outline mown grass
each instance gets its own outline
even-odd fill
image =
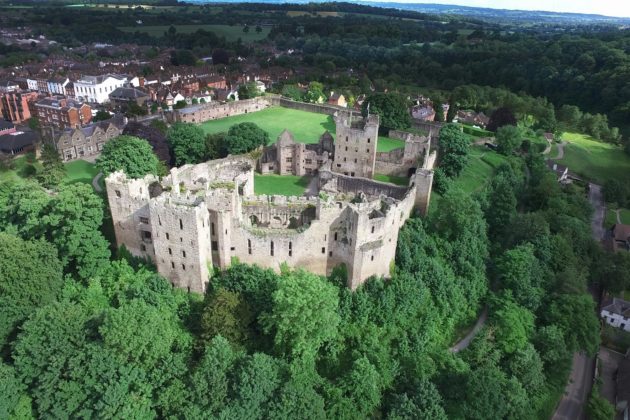
[[[562,139],[570,143],[564,146],[564,157],[558,162],[569,167],[570,171],[589,180],[602,184],[611,179],[617,179],[623,182],[630,181],[630,158],[619,146],[594,140],[591,136],[574,133],[565,133]]]
[[[248,32],[243,32],[244,26],[240,25],[231,26],[229,25],[222,25],[203,24],[199,25],[173,25],[178,33],[186,34],[195,32],[200,29],[212,32],[219,36],[225,37],[229,41],[235,41],[239,38],[244,42],[251,42],[261,40],[267,37],[270,31],[269,27],[261,27],[262,31],[258,33],[255,26],[250,26]],[[118,29],[125,32],[136,32],[145,33],[151,36],[158,37],[162,37],[166,31],[170,28],[170,25],[142,26],[135,26],[119,27]]]
[[[270,143],[274,143],[282,131],[287,128],[292,134],[297,142],[308,143],[317,143],[321,135],[327,130],[334,135],[335,131],[335,125],[332,117],[327,115],[280,107],[272,107],[259,111],[200,123],[206,133],[227,132],[232,125],[244,122],[253,122],[268,133],[270,138]],[[386,152],[397,148],[404,147],[404,142],[400,140],[379,136],[377,151]]]
[[[64,182],[71,184],[74,183],[80,183],[91,184],[92,180],[99,172],[95,165],[95,164],[86,161],[80,160],[77,160],[66,163],[65,165],[67,173]]]
[[[391,183],[396,185],[405,186],[409,185],[409,178],[404,177],[387,175],[383,174],[375,174],[374,176],[374,180],[384,182]]]
[[[304,177],[288,175],[281,175],[273,174],[265,175],[255,174],[254,185],[255,194],[260,195],[274,195],[297,196],[302,196],[311,179],[305,176]]]

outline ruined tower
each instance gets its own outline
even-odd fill
[[[354,177],[359,177],[372,178],[374,174],[378,138],[379,120],[378,115],[369,115],[364,118],[351,112],[339,112],[335,115],[336,131],[334,161],[331,169],[335,172]]]

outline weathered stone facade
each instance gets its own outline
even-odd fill
[[[200,123],[206,121],[259,111],[270,106],[270,102],[264,97],[228,102],[214,102],[203,104],[195,105],[178,110],[169,115],[173,123],[174,122]]]
[[[300,176],[316,174],[319,168],[326,163],[332,158],[334,151],[334,140],[331,134],[326,132],[321,136],[317,144],[307,144],[296,142],[292,134],[285,129],[280,135],[276,143],[263,149],[262,155],[258,162],[258,171],[263,174],[276,173],[283,175],[295,175]]]
[[[376,152],[378,139],[379,119],[378,115],[369,115],[365,118],[350,112],[339,112],[334,116],[336,128],[335,154],[332,169],[335,172],[354,177],[358,177],[373,178],[375,171]]]
[[[96,122],[80,128],[70,128],[60,132],[51,131],[50,135],[53,139],[57,150],[64,161],[79,159],[99,154],[106,142],[116,137],[121,135],[127,122],[126,118],[122,116],[118,116],[106,121]]]
[[[118,246],[125,245],[132,254],[148,258],[155,262],[158,270],[176,286],[197,292],[205,291],[212,267],[227,268],[234,257],[244,262],[279,270],[284,262],[290,267],[301,268],[323,275],[330,274],[334,267],[344,263],[348,271],[348,286],[354,289],[371,276],[388,276],[393,263],[399,230],[416,205],[425,212],[433,172],[413,174],[408,187],[400,187],[367,179],[348,176],[331,171],[329,163],[320,169],[320,185],[325,194],[313,198],[254,195],[254,161],[243,157],[228,158],[174,169],[160,182],[152,175],[139,180],[128,179],[123,172],[112,173],[105,181]]]

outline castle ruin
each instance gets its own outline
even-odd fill
[[[266,148],[258,162],[241,155],[173,169],[161,180],[152,175],[139,179],[129,179],[121,170],[106,177],[106,187],[118,246],[124,245],[134,255],[147,258],[155,263],[159,273],[169,279],[174,286],[201,293],[205,292],[215,267],[225,270],[233,259],[279,271],[282,265],[304,269],[320,275],[329,275],[334,267],[346,264],[349,288],[354,289],[371,276],[389,277],[394,261],[399,230],[415,208],[426,214],[430,197],[433,173],[427,162],[432,165],[433,159],[424,159],[422,167],[410,174],[408,187],[370,180],[374,173],[378,135],[378,115],[360,120],[350,114],[334,116],[337,126],[335,144],[326,132],[315,146],[296,143],[288,132],[282,133],[276,145]],[[254,171],[256,167],[263,172],[277,172],[283,174],[312,174],[318,177],[319,196],[295,197],[254,195]]]

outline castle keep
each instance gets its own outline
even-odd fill
[[[258,162],[241,155],[172,169],[169,175],[160,180],[151,174],[138,180],[130,179],[122,172],[113,173],[106,178],[106,187],[118,246],[124,245],[134,255],[152,259],[160,273],[171,281],[174,286],[197,292],[205,291],[214,267],[226,269],[234,257],[243,262],[279,270],[282,264],[324,275],[329,275],[335,266],[346,264],[349,288],[354,289],[371,276],[389,276],[394,260],[399,230],[415,208],[424,213],[428,209],[433,173],[430,167],[414,169],[407,187],[370,180],[374,173],[378,135],[378,116],[358,120],[349,115],[335,115],[337,134],[333,145],[330,134],[325,133],[316,145],[296,143],[288,131],[282,134],[274,147],[266,148]],[[319,194],[309,197],[264,196],[254,194],[254,168],[264,171],[285,174],[317,174]]]

